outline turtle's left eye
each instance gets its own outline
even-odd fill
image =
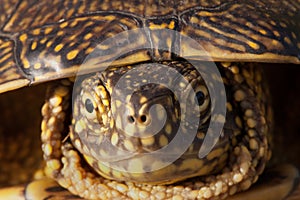
[[[205,96],[203,92],[202,91],[198,91],[196,94],[196,98],[199,106],[203,105],[203,104],[205,100]]]
[[[92,101],[90,100],[92,99],[87,98],[85,101],[85,109],[88,111],[86,112],[93,113],[94,109],[95,109]]]

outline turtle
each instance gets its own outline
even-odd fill
[[[262,199],[268,198],[263,194],[267,189],[277,190],[269,199],[284,198],[290,191],[298,175],[297,170],[291,166],[285,166],[270,172],[274,179],[269,180],[267,188],[258,185],[256,190],[248,189],[259,180],[271,157],[272,135],[272,111],[269,101],[269,91],[265,81],[264,66],[280,63],[300,64],[300,0],[283,0],[197,1],[193,0],[167,1],[156,0],[102,1],[68,1],[1,0],[0,28],[0,87],[4,108],[2,117],[10,120],[1,126],[1,174],[0,185],[14,185],[35,178],[29,185],[0,189],[0,196],[4,198],[47,199],[51,198],[78,199],[225,199],[243,191],[250,191],[239,195],[243,198],[260,193]],[[35,127],[35,131],[15,126],[17,116],[24,112],[29,121],[18,120],[18,124],[23,127]],[[271,186],[278,177],[284,179],[277,188]],[[44,99],[40,115],[34,113]],[[33,133],[41,129],[41,142]],[[20,92],[17,96],[9,97],[9,91]],[[34,174],[34,170],[39,167],[44,168]],[[30,149],[40,145],[42,150]],[[10,164],[15,157],[18,164]],[[19,104],[21,98],[25,105]]]

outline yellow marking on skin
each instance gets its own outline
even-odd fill
[[[25,69],[29,69],[30,68],[30,64],[27,58],[23,58],[23,66]]]
[[[41,68],[42,64],[41,66],[41,63],[35,63],[33,67],[35,68],[33,69],[37,69],[36,70]]]
[[[207,155],[207,159],[209,160],[213,160],[212,159],[220,157],[224,152],[225,151],[221,148],[217,148],[219,149],[216,149],[211,152]]]
[[[223,62],[221,63],[223,67],[227,68],[231,66],[232,63],[228,62]]]
[[[284,41],[289,44],[292,44],[291,40],[287,37],[284,37]]]
[[[232,73],[237,74],[239,73],[239,68],[236,66],[232,66],[231,68],[230,66],[230,71],[231,69]]]
[[[121,179],[123,178],[123,174],[119,171],[115,170],[112,170],[112,177],[116,178],[117,179]],[[117,189],[118,191],[122,191],[125,192],[129,189],[128,188],[126,185],[122,184],[118,184]]]
[[[62,28],[62,29],[68,26],[68,22],[64,22],[60,24],[60,28]]]
[[[256,140],[254,139],[250,139],[249,143],[250,149],[255,150],[257,150],[259,145],[258,144]]]
[[[172,132],[172,126],[168,123],[167,125],[166,123],[165,131],[169,136]]]
[[[63,47],[65,45],[61,44],[59,44],[55,46],[54,50],[55,52],[59,52]]]
[[[135,149],[131,141],[127,139],[127,140],[124,141],[124,145],[126,149],[130,151],[134,151]]]
[[[20,35],[19,40],[24,43],[27,39],[27,34],[23,33],[25,34]]]
[[[116,146],[119,140],[119,137],[117,133],[113,133],[112,137],[111,138],[111,144],[115,146],[115,144]]]
[[[198,132],[197,134],[197,138],[200,139],[204,139],[205,135],[203,132]]]
[[[76,49],[71,51],[67,54],[66,58],[69,60],[72,60],[73,59],[78,55],[79,51],[79,50]]]
[[[174,29],[175,27],[175,22],[173,21],[172,20],[168,26],[169,29]]]
[[[226,105],[227,110],[231,112],[233,109],[231,103],[227,102]]]
[[[39,35],[40,33],[40,29],[34,29],[32,32],[33,35]]]
[[[233,179],[234,183],[238,183],[242,181],[243,177],[242,174],[238,173],[236,173],[233,177]]]
[[[54,170],[58,170],[61,166],[60,162],[56,159],[53,159],[46,162],[47,167]]]
[[[254,119],[250,118],[247,120],[247,124],[250,128],[254,128],[257,124],[257,123]]]
[[[139,159],[132,159],[131,161],[130,159],[128,166],[128,170],[132,172],[139,172],[143,171],[143,164],[141,160]]]
[[[242,128],[242,122],[239,116],[236,116],[235,118],[235,122],[238,127],[241,128]]]
[[[37,46],[37,42],[35,41],[34,41],[31,46],[31,50],[35,50]]]
[[[201,160],[193,158],[194,159],[187,159],[183,160],[182,164],[179,166],[178,170],[181,171],[191,170],[200,169],[203,165],[203,160]]]
[[[258,44],[251,41],[248,41],[247,44],[252,48],[257,50],[258,48],[259,50],[259,45]]]
[[[234,93],[234,97],[236,101],[240,101],[244,100],[245,96],[246,96],[244,92],[242,90],[238,90]]]
[[[75,132],[78,133],[82,132],[86,127],[84,121],[80,120],[75,124]]]
[[[141,143],[145,146],[149,146],[154,144],[155,140],[155,138],[153,137],[145,137],[147,138],[143,138],[141,139]]]
[[[162,147],[166,146],[168,143],[168,139],[165,135],[161,135],[159,138],[159,145]]]
[[[43,151],[46,156],[50,156],[52,154],[53,150],[52,146],[51,145],[47,143],[47,145],[46,143],[43,147]]]
[[[100,162],[98,162],[98,167],[101,172],[107,175],[110,173],[110,168],[105,165],[107,164],[103,164]]]
[[[46,28],[45,28],[44,32],[46,35],[50,33],[51,31],[52,33],[53,28],[52,27],[48,27]]]
[[[146,102],[147,102],[147,98],[144,96],[143,95],[140,99],[139,103],[142,104]]]

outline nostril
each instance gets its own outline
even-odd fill
[[[144,122],[142,123],[146,122],[147,119],[146,115],[142,115],[140,118],[141,122]]]
[[[128,116],[128,119],[129,123],[134,123],[135,121],[134,117],[132,116]]]

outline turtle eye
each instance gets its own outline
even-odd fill
[[[85,108],[87,112],[92,113],[93,113],[94,109],[95,109],[92,101],[90,100],[92,99],[87,98],[85,101]]]
[[[196,98],[199,106],[203,105],[203,104],[205,100],[205,96],[203,92],[202,91],[198,91],[196,94]]]
[[[84,94],[82,100],[82,104],[84,105],[82,105],[84,113],[81,114],[83,114],[89,119],[95,119],[97,117],[96,114],[96,103],[94,101],[92,96],[88,94]]]

